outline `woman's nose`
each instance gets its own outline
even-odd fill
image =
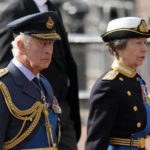
[[[143,44],[143,46],[142,50],[146,52],[148,51],[148,48],[146,44]]]

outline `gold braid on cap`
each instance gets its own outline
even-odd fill
[[[11,149],[20,143],[28,137],[37,125],[40,119],[42,113],[44,114],[46,122],[45,124],[46,128],[47,135],[49,146],[50,148],[50,138],[52,142],[52,148],[53,150],[57,150],[57,149],[53,140],[52,129],[52,127],[49,121],[48,114],[49,116],[48,111],[45,106],[41,102],[37,101],[32,107],[28,109],[23,111],[17,108],[12,101],[10,94],[7,87],[6,86],[3,82],[0,82],[0,88],[4,97],[5,101],[10,112],[14,117],[20,120],[23,120],[23,123],[21,128],[17,135],[12,139],[8,141],[4,142],[2,150],[7,150]],[[23,130],[27,121],[31,121],[32,122],[28,128],[22,133]]]

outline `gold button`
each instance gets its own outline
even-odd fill
[[[137,76],[136,80],[139,81],[139,78]]]
[[[131,92],[129,91],[127,91],[127,95],[130,96],[131,96]]]
[[[123,81],[125,80],[121,77],[119,77],[120,82],[121,81]]]
[[[137,106],[134,106],[133,109],[135,111],[139,110],[138,109]]]
[[[137,124],[138,129],[139,128],[141,127],[141,123],[139,121]]]

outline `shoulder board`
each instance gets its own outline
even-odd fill
[[[4,68],[2,69],[0,69],[0,78],[7,74],[8,73],[8,69]]]
[[[116,76],[120,73],[118,71],[112,70],[108,72],[107,72],[103,78],[101,79],[104,80],[112,80],[116,78]]]

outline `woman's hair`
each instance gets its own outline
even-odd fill
[[[17,44],[18,40],[22,40],[22,42],[23,42],[25,47],[28,48],[29,48],[30,44],[30,41],[31,37],[22,33],[19,34],[21,35],[16,36],[14,40],[11,42],[12,46],[12,52],[13,56],[17,56],[18,54],[18,48]]]
[[[116,40],[109,42],[106,43],[107,47],[108,45],[108,50],[110,53],[111,54],[117,58],[119,58],[119,56],[117,50],[121,50],[125,48],[126,48],[127,43],[127,39],[123,39],[119,40]]]

